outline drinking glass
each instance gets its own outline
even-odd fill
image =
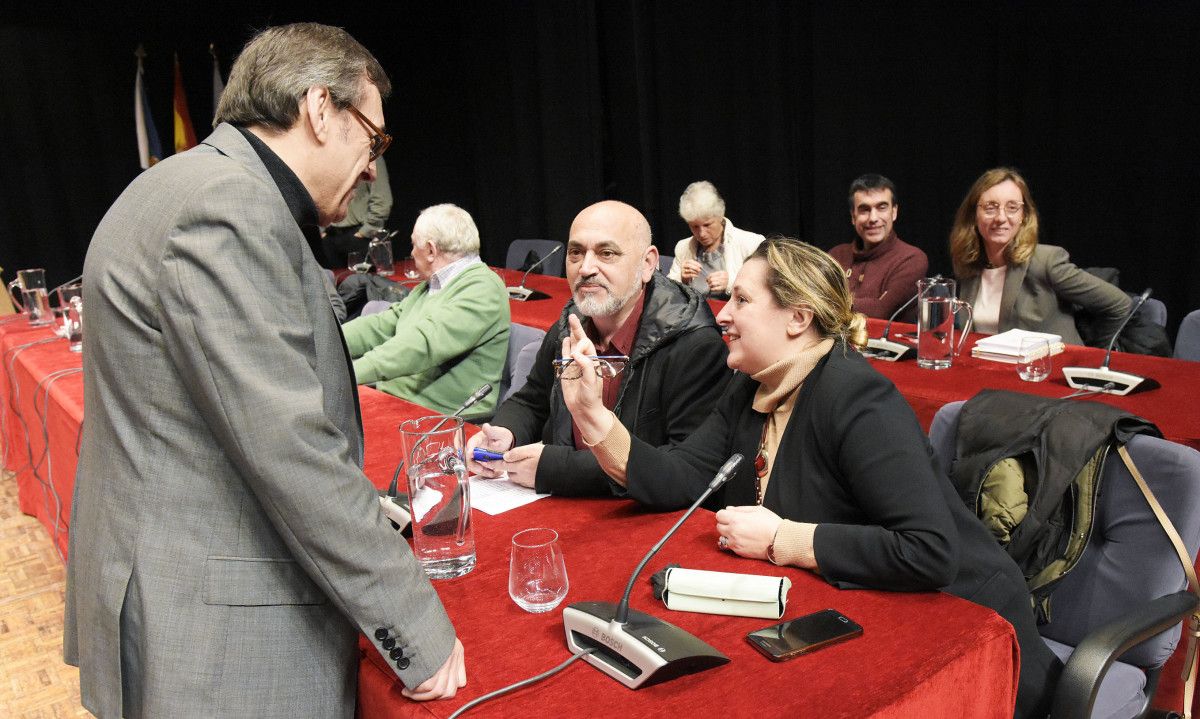
[[[512,539],[509,581],[509,593],[514,602],[524,610],[531,613],[543,613],[552,610],[560,604],[568,592],[569,584],[562,548],[557,531],[547,528],[530,528],[516,533]]]
[[[365,252],[361,251],[349,251],[347,254],[347,267],[357,273],[362,274],[369,272],[371,265],[367,262]]]
[[[69,350],[77,353],[82,351],[83,344],[82,325],[83,319],[82,305],[82,296],[73,296],[63,309],[63,328],[69,344]]]
[[[1051,350],[1048,340],[1044,338],[1027,337],[1020,340],[1017,367],[1018,374],[1022,380],[1032,382],[1041,382],[1048,378],[1052,370]]]

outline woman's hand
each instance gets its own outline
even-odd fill
[[[767,559],[767,552],[783,519],[761,505],[728,507],[716,513],[718,535],[725,540],[724,547],[743,557],[759,559]]]
[[[615,417],[603,404],[602,395],[603,383],[596,373],[596,364],[588,357],[596,354],[594,343],[586,336],[578,316],[570,315],[568,320],[570,332],[563,340],[561,357],[572,357],[582,372],[578,379],[561,379],[560,383],[565,403],[586,442],[597,443],[608,435]]]

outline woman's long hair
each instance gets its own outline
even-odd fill
[[[822,336],[839,338],[857,347],[864,346],[868,338],[865,316],[852,310],[853,297],[848,287],[845,274],[840,265],[827,253],[805,242],[795,239],[776,236],[768,238],[760,244],[750,258],[765,258],[768,267],[767,280],[768,289],[777,303],[784,308],[807,308],[813,311],[815,325]]]
[[[1005,248],[1004,255],[1008,264],[1024,264],[1030,259],[1038,243],[1038,213],[1027,184],[1023,177],[1013,168],[1001,167],[988,170],[975,181],[956,213],[954,224],[950,233],[950,251],[956,277],[963,279],[978,275],[986,265],[987,257],[983,247],[983,240],[977,229],[976,215],[977,205],[982,194],[993,187],[1006,181],[1013,181],[1020,190],[1024,204],[1021,222],[1013,238]]]

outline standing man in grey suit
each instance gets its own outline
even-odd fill
[[[391,85],[374,56],[341,29],[312,24],[268,28],[248,44],[235,64],[217,113],[217,128],[201,145],[148,169],[127,188],[100,222],[83,269],[88,318],[84,373],[87,410],[72,514],[64,644],[66,661],[79,666],[83,705],[99,717],[352,717],[355,705],[358,631],[364,632],[394,668],[408,697],[421,700],[452,696],[466,681],[463,649],[432,587],[405,544],[380,513],[376,493],[361,470],[363,443],[354,377],[311,247],[320,243],[318,227],[342,218],[357,184],[375,177],[375,160],[388,144],[381,105]]]

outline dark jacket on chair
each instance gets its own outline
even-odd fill
[[[724,388],[730,374],[725,362],[727,351],[705,298],[656,272],[646,287],[647,294],[630,362],[620,376],[621,385],[614,413],[633,435],[653,446],[677,444],[693,432],[704,420]],[[541,441],[545,444],[535,477],[536,491],[565,495],[608,495],[610,482],[589,450],[574,447],[571,416],[565,405],[552,363],[560,355],[569,313],[584,318],[571,300],[558,320],[547,333],[524,387],[502,403],[491,423],[513,431],[516,446]]]

